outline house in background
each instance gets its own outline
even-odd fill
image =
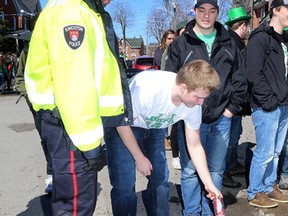
[[[135,38],[126,38],[126,60],[134,60],[138,57],[144,55],[144,44],[143,39],[142,37],[138,38],[133,37]],[[124,56],[125,55],[124,48],[123,38],[118,41],[119,50],[120,54]]]
[[[269,20],[269,11],[272,0],[236,0],[234,4],[234,5],[239,6],[239,5],[244,7],[247,13],[252,16],[251,25],[252,29],[254,29],[258,27],[264,20]]]
[[[269,15],[268,15],[270,7],[270,5],[272,1],[267,0],[256,0],[253,5],[253,9],[252,18],[253,16],[252,23],[251,22],[253,29],[257,28],[264,20],[268,20],[269,19]]]
[[[0,17],[5,23],[7,31],[15,31],[21,29],[33,31],[34,26],[37,18],[42,9],[41,5],[39,0],[1,0],[0,3]]]
[[[156,50],[159,46],[159,43],[149,43],[148,46],[147,50],[146,53],[147,51],[146,55],[150,56],[154,56],[154,54]]]
[[[30,41],[31,33],[34,27],[39,14],[42,10],[42,8],[39,0],[0,0],[0,50],[4,52],[14,52],[19,54],[23,47],[27,45],[27,41]]]

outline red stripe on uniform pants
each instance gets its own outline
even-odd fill
[[[73,216],[77,216],[77,197],[78,191],[77,180],[75,170],[75,162],[74,164],[75,160],[74,151],[70,151],[70,158],[71,164],[70,171],[72,175],[73,185],[74,192],[73,199]]]

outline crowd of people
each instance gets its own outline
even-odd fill
[[[16,54],[11,52],[7,52],[7,53],[0,52],[0,78],[1,94],[7,94],[15,92],[15,87],[16,77],[18,65],[18,58]]]
[[[65,215],[92,216],[96,207],[98,171],[107,163],[111,187],[111,200],[113,215],[132,216],[137,214],[137,198],[135,190],[136,170],[148,179],[147,190],[142,192],[142,199],[148,216],[169,216],[169,172],[166,158],[165,141],[168,127],[172,127],[170,138],[172,146],[174,168],[181,169],[181,187],[184,206],[183,215],[214,215],[212,200],[224,198],[221,193],[222,185],[234,188],[239,187],[239,183],[232,178],[233,174],[246,172],[237,160],[237,148],[242,129],[242,116],[251,115],[256,134],[256,146],[251,164],[249,182],[247,193],[249,205],[266,208],[275,207],[280,203],[288,203],[288,197],[279,190],[277,177],[280,176],[279,188],[288,190],[288,136],[286,136],[288,128],[288,60],[287,41],[283,35],[284,29],[288,27],[288,3],[284,0],[273,0],[269,14],[271,20],[262,24],[250,34],[248,44],[243,41],[248,38],[250,18],[242,7],[233,8],[228,13],[227,30],[224,25],[217,21],[219,6],[216,0],[198,0],[194,7],[195,19],[179,23],[176,32],[168,29],[163,36],[160,47],[155,54],[155,61],[162,69],[156,72],[144,71],[131,78],[128,83],[125,71],[119,61],[119,51],[111,17],[104,9],[111,0],[50,0],[40,15],[34,28],[29,48],[23,50],[20,56],[17,78],[14,84],[21,96],[25,97],[34,118],[36,128],[39,133],[47,164],[46,192],[52,193],[52,211],[55,216]],[[0,73],[3,91],[2,73],[8,75],[7,57],[0,56],[1,69]],[[12,67],[12,77],[16,77],[16,68]],[[104,137],[106,151],[100,146]]]

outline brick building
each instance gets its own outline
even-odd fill
[[[132,38],[126,38],[126,60],[134,60],[138,57],[144,55],[144,44],[143,39],[142,37],[138,38],[134,38],[136,37]],[[124,48],[123,38],[118,41],[119,49],[120,54],[124,56],[125,55]]]
[[[33,30],[37,16],[38,16],[42,9],[39,0],[1,0],[0,3],[0,17],[2,21],[4,21],[8,32],[9,31],[15,31],[20,29],[29,30]]]

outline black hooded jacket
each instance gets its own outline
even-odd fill
[[[220,76],[221,84],[220,88],[215,90],[206,98],[202,107],[202,119],[203,123],[211,123],[217,120],[223,113],[226,107],[231,112],[235,114],[241,111],[241,107],[245,101],[245,96],[247,89],[247,84],[244,71],[240,67],[241,63],[240,52],[237,48],[237,46],[226,29],[220,23],[215,22],[214,27],[217,31],[217,34],[213,43],[211,55],[209,58],[205,43],[197,37],[193,29],[195,25],[195,20],[191,20],[186,26],[184,33],[171,43],[168,48],[168,58],[166,62],[165,70],[176,72],[188,61],[200,59],[204,60],[211,64]]]
[[[124,114],[123,114],[116,116],[106,117],[102,117],[102,122],[104,127],[114,127],[127,125],[131,125],[133,122],[133,112],[131,96],[129,87],[126,73],[122,65],[119,60],[119,51],[117,39],[113,26],[113,23],[111,17],[108,12],[106,12],[102,4],[102,0],[84,0],[87,4],[92,9],[97,13],[100,13],[101,16],[104,24],[106,36],[107,41],[111,51],[112,51],[115,57],[118,61],[119,68],[120,70],[121,80],[124,98]]]
[[[246,68],[248,81],[252,91],[250,102],[252,108],[256,108],[260,107],[266,111],[272,111],[280,105],[288,105],[288,95],[287,70],[285,66],[284,53],[280,42],[284,42],[282,36],[275,32],[273,28],[266,23],[263,23],[251,33],[247,47]]]

